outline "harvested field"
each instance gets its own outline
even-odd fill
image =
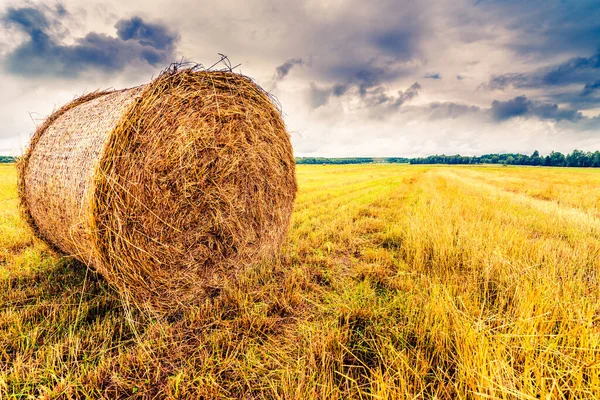
[[[71,260],[58,258],[33,236],[18,212],[15,166],[0,167],[0,398],[14,398],[44,395],[48,398],[264,398],[268,399],[345,398],[600,398],[600,177],[595,170],[573,169],[369,165],[359,166],[298,166],[299,192],[291,229],[281,262],[256,264],[235,281],[229,279],[209,300],[168,321],[148,320],[123,308],[116,294],[102,277]]]

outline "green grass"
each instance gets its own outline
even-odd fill
[[[123,308],[117,295],[101,277],[75,261],[57,256],[31,235],[18,213],[14,165],[0,165],[0,398],[266,398],[273,399],[340,398],[600,398],[600,175],[596,170],[572,169],[384,165],[298,166],[299,193],[289,237],[279,263],[251,267],[200,306],[165,321],[151,320]]]

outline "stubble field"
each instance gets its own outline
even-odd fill
[[[15,166],[0,164],[0,398],[226,398],[267,399],[524,398],[600,398],[600,171],[588,169],[501,167],[378,165],[344,166],[298,166],[299,193],[289,236],[280,261],[252,266],[235,281],[227,281],[200,306],[162,321],[123,307],[118,296],[99,275],[71,259],[58,256],[33,237],[18,213]]]

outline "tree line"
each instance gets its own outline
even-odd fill
[[[544,157],[536,150],[529,156],[519,153],[489,154],[472,157],[457,155],[438,155],[421,158],[414,158],[410,159],[410,164],[492,164],[515,165],[547,166],[570,167],[600,167],[600,151],[590,152],[586,152],[579,150],[574,150],[570,153],[565,155],[560,152],[552,152]]]
[[[431,164],[491,164],[514,165],[549,166],[570,167],[600,167],[600,151],[590,152],[585,152],[580,150],[576,150],[566,155],[560,152],[552,152],[544,157],[536,150],[529,156],[518,153],[488,154],[480,156],[442,155],[435,155],[418,158],[392,157],[360,157],[338,158],[312,157],[296,157],[296,164],[357,164],[390,163]],[[0,163],[12,163],[17,161],[17,158],[12,156],[0,156]]]
[[[554,151],[547,155],[543,156],[536,150],[530,156],[518,153],[487,154],[480,156],[442,155],[435,155],[418,158],[406,158],[400,157],[384,158],[369,158],[365,157],[349,158],[300,157],[296,158],[296,164],[354,164],[377,163],[399,163],[422,164],[490,164],[513,165],[548,166],[569,167],[600,167],[600,151],[590,152],[585,152],[577,149],[566,155],[560,152]]]
[[[1,156],[0,154],[0,163],[11,163],[16,162],[16,158],[11,156]]]

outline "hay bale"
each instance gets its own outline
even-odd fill
[[[295,165],[291,144],[279,111],[265,92],[248,78],[231,72],[182,70],[171,68],[147,85],[125,90],[93,93],[75,100],[52,114],[36,132],[20,164],[20,197],[27,220],[39,236],[64,254],[70,255],[95,268],[128,299],[137,305],[159,311],[176,309],[201,299],[206,288],[246,263],[274,254],[280,246],[288,228],[296,191]]]

